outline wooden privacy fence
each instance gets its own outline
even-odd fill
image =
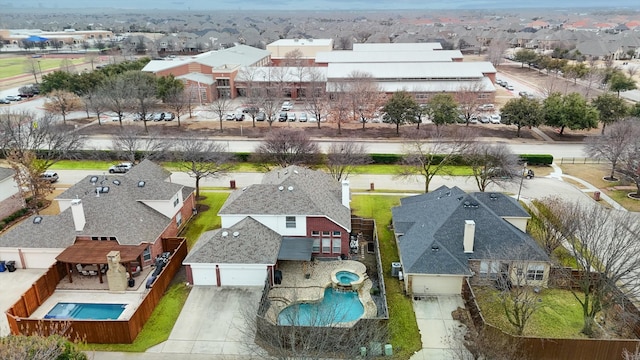
[[[625,350],[632,352],[640,345],[640,340],[632,339],[578,339],[556,338],[545,338],[521,336],[517,336],[506,333],[485,321],[468,281],[464,281],[462,295],[476,330],[484,332],[484,335],[494,339],[496,343],[507,344],[518,347],[523,358],[535,360],[577,359],[586,360],[615,359],[622,359],[622,355]]]
[[[158,276],[131,317],[127,320],[86,320],[64,319],[29,319],[28,317],[55,291],[55,287],[64,276],[64,266],[57,263],[53,266],[24,293],[19,301],[9,308],[6,313],[12,334],[22,334],[27,335],[38,334],[46,336],[55,333],[62,335],[72,340],[81,340],[90,343],[132,343],[135,339],[154,310],[177,272],[182,267],[182,262],[187,254],[187,244],[185,238],[168,238],[162,240],[165,251],[172,252],[171,257]]]

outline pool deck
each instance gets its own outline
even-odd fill
[[[277,323],[277,317],[281,310],[292,303],[309,302],[317,302],[323,300],[325,288],[332,286],[331,274],[337,270],[346,270],[357,274],[364,278],[362,286],[358,291],[358,296],[364,307],[363,318],[377,318],[377,308],[370,294],[372,283],[368,278],[365,265],[357,261],[348,260],[322,261],[315,260],[311,262],[282,261],[277,268],[282,271],[282,284],[274,285],[270,291],[268,296],[271,305],[265,315],[272,323]],[[344,326],[348,326],[352,323],[344,323]],[[309,273],[309,279],[304,275]]]

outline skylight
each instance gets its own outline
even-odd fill
[[[145,181],[139,181],[137,185],[137,186],[141,188],[145,186]]]
[[[42,222],[43,218],[42,216],[36,216],[35,218],[34,216],[33,223],[36,224],[40,224]]]

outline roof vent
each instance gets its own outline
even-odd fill
[[[103,186],[100,191],[102,193],[108,193],[110,189],[109,186]]]
[[[300,173],[296,170],[292,171],[296,174],[298,174]]]
[[[33,224],[40,224],[42,222],[43,218],[42,216],[37,216],[33,218]]]
[[[288,186],[287,190],[288,188],[288,191],[293,191],[294,187],[293,189],[293,186]]]
[[[113,184],[117,185],[118,187],[121,183],[121,181],[117,179],[115,179],[114,181],[113,179]]]
[[[287,175],[288,174],[288,170],[285,170],[284,173],[284,175]]]
[[[241,234],[237,231],[236,231],[232,233],[233,237],[237,237]]]
[[[230,234],[226,231],[224,231],[221,233],[222,237],[226,237]]]
[[[459,201],[461,201],[464,197],[465,196],[460,196],[456,199]]]
[[[434,244],[431,248],[432,252],[438,252],[439,250],[439,246],[435,245]]]
[[[90,179],[90,183],[94,184],[97,183],[98,179],[98,177],[96,176],[92,176]]]
[[[101,192],[102,188],[101,186],[95,188],[96,197],[99,197]]]
[[[498,197],[497,196],[495,193],[491,193],[490,195],[490,199],[493,200],[497,200]]]
[[[242,191],[246,191],[248,188],[249,187],[244,187],[243,186]]]
[[[464,207],[470,207],[471,205],[472,204],[468,201],[466,201],[462,204],[464,204]]]
[[[141,188],[145,186],[145,181],[139,181],[137,185],[137,186]]]
[[[279,191],[283,191],[284,190],[284,186],[279,186],[278,189]]]

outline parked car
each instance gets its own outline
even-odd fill
[[[291,112],[287,114],[287,120],[291,122],[295,122],[296,120],[296,114],[292,112]]]
[[[258,112],[256,115],[255,120],[258,121],[265,121],[266,119],[266,114],[263,112]]]
[[[53,171],[48,170],[41,174],[41,179],[45,180],[51,183],[54,183],[58,181],[59,177],[57,173]]]
[[[175,114],[174,114],[170,112],[166,112],[164,113],[163,113],[165,122],[166,121],[171,121],[175,119]]]
[[[483,104],[479,106],[478,105],[478,110],[485,111],[491,111],[495,109],[495,106],[492,104]]]
[[[109,173],[125,173],[129,171],[132,167],[134,165],[130,162],[125,162],[112,166],[108,168]]]
[[[502,86],[505,82],[503,80],[499,79],[497,79],[496,82],[497,84]]]
[[[493,124],[500,124],[501,122],[501,115],[497,114],[493,114],[489,117],[489,121]]]
[[[13,101],[19,101],[23,99],[18,95],[14,96],[12,95],[8,95],[10,96],[6,96],[6,100]]]
[[[235,114],[233,113],[229,113],[225,115],[225,120],[230,121],[234,121],[235,119]]]
[[[306,113],[300,113],[299,117],[299,121],[302,122],[307,122],[308,118]]]
[[[245,115],[242,113],[238,113],[236,114],[235,115],[235,121],[243,121],[245,119]]]
[[[156,113],[158,114],[154,114],[153,119],[153,121],[160,121],[164,120],[164,113]]]
[[[470,124],[478,124],[478,118],[476,116],[472,116],[469,121]]]
[[[284,101],[281,108],[282,111],[289,111],[293,109],[293,103],[289,101]]]
[[[504,87],[508,90],[513,91],[514,89],[515,88],[511,85],[507,85]]]
[[[287,113],[285,112],[280,112],[278,116],[278,121],[281,122],[286,122],[287,120]]]
[[[255,106],[251,105],[244,107],[242,110],[243,113],[249,113],[247,114],[257,113],[259,110],[259,108]]]
[[[486,115],[481,115],[483,116],[480,116],[478,120],[479,120],[480,123],[486,124],[490,123],[490,117]]]
[[[5,98],[0,98],[0,104],[10,104],[10,100],[9,100]]]

